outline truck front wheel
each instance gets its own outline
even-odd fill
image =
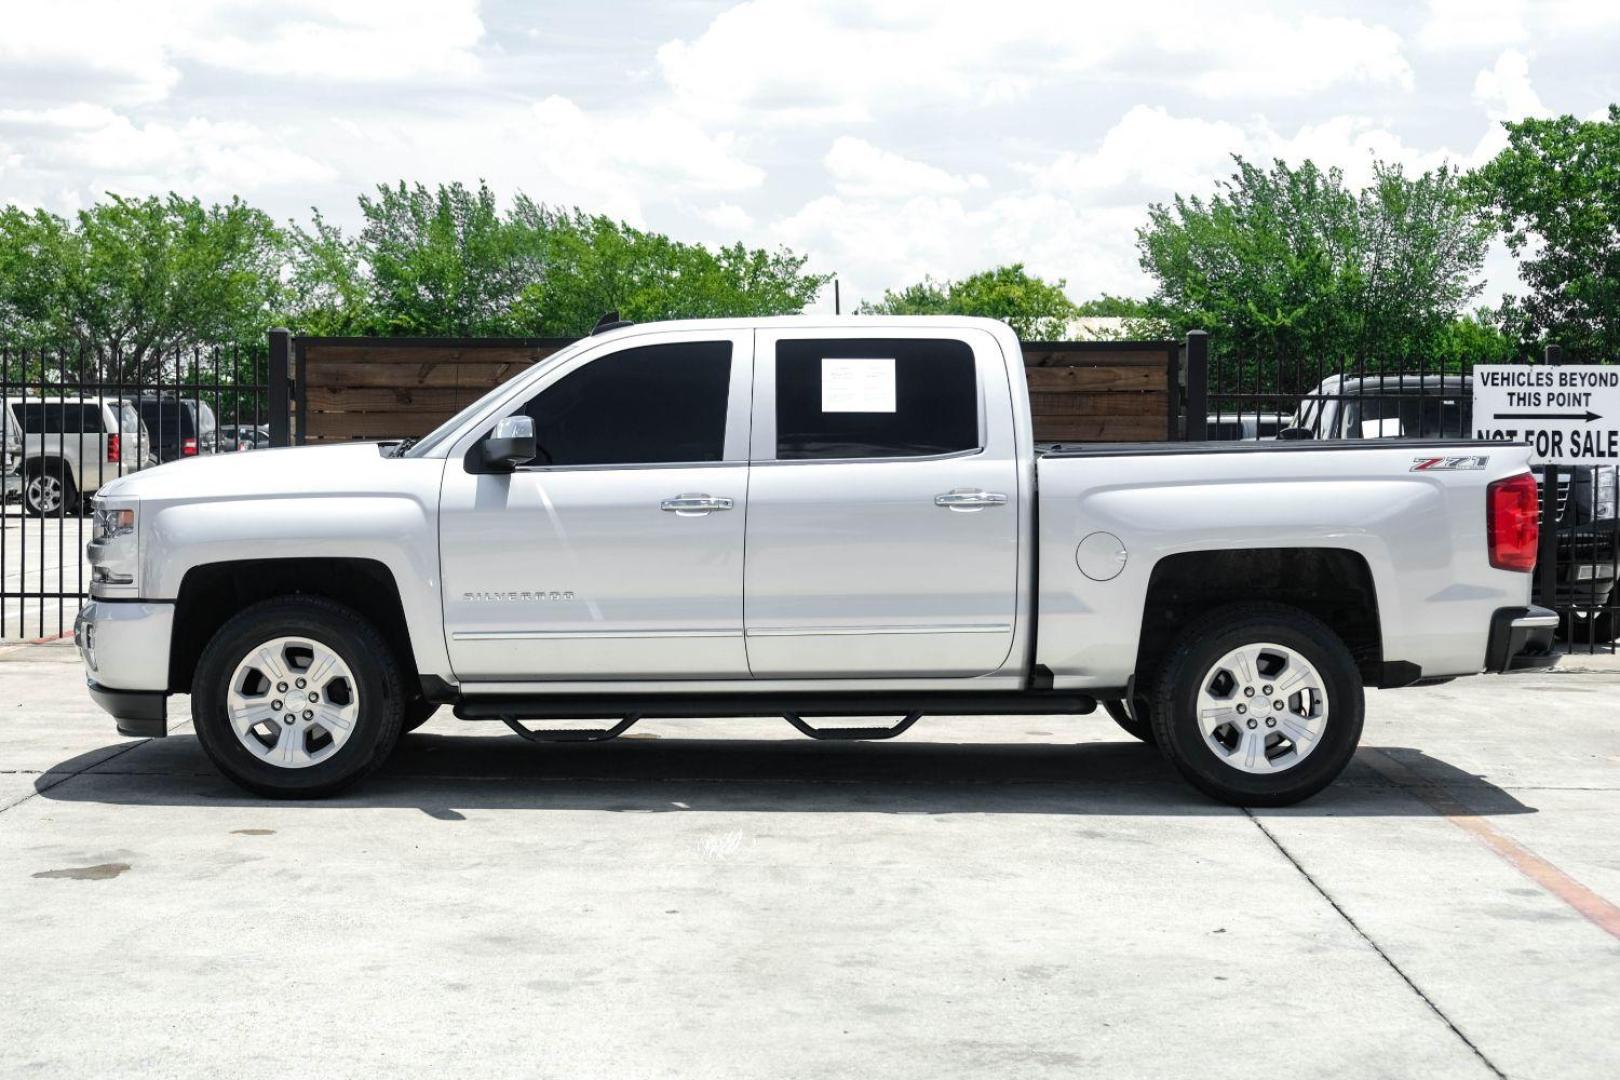
[[[1361,681],[1352,654],[1328,626],[1305,612],[1279,604],[1257,603],[1220,608],[1189,626],[1173,648],[1156,681],[1151,717],[1162,752],[1190,783],[1212,797],[1239,806],[1278,806],[1296,803],[1323,789],[1342,772],[1356,749],[1362,729],[1364,704]]]
[[[404,698],[399,670],[391,649],[376,628],[354,610],[321,597],[296,596],[257,603],[228,620],[203,650],[193,683],[192,708],[195,731],[207,755],[227,777],[252,792],[274,798],[312,798],[330,795],[367,775],[385,760],[401,734]]]

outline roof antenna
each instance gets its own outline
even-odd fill
[[[609,331],[634,325],[630,320],[620,320],[618,309],[612,309],[603,314],[592,329],[590,336],[594,336]]]

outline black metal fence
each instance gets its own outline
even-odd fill
[[[1472,363],[1440,365],[1432,361],[1398,362],[1299,360],[1210,357],[1208,335],[1194,333],[1183,346],[1184,438],[1195,440],[1298,438],[1341,439],[1409,437],[1463,441],[1474,437]],[[1560,634],[1571,651],[1615,653],[1620,618],[1620,598],[1614,586],[1620,555],[1620,533],[1616,526],[1616,504],[1620,491],[1620,470],[1612,466],[1581,467],[1547,466],[1536,469],[1542,488],[1542,536],[1535,583],[1536,602],[1560,612]],[[1564,359],[1555,345],[1530,362],[1556,366]]]
[[[94,491],[119,476],[181,457],[241,452],[295,441],[305,380],[287,332],[277,330],[262,344],[193,348],[137,356],[112,348],[0,348],[0,640],[54,637],[71,631],[73,617],[89,587],[83,551],[94,530],[87,516]],[[1472,436],[1472,365],[1404,364],[1211,358],[1208,334],[1192,333],[1179,348],[1179,386],[1171,387],[1173,432],[1184,439],[1367,438],[1410,436],[1466,440]],[[1546,468],[1543,481],[1543,542],[1535,596],[1563,616],[1562,634],[1573,650],[1614,652],[1620,600],[1614,587],[1620,548],[1615,506],[1620,490],[1620,472],[1613,468]],[[1558,364],[1556,348],[1538,361]]]
[[[269,352],[264,344],[134,353],[120,348],[0,348],[0,640],[50,638],[71,632],[75,614],[88,590],[90,571],[82,556],[92,536],[91,497],[118,477],[179,458],[249,451],[270,444]],[[280,426],[285,441],[287,395],[283,383]]]

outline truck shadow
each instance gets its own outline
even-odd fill
[[[787,740],[677,738],[624,739],[598,744],[529,744],[513,738],[423,732],[407,736],[391,761],[357,788],[330,799],[285,804],[312,809],[356,807],[413,808],[445,821],[460,819],[460,810],[519,809],[637,812],[691,811],[1058,814],[1199,816],[1235,813],[1186,786],[1154,749],[1134,742],[1035,743],[942,743],[917,740],[859,744]],[[1364,746],[1337,783],[1304,804],[1278,812],[1298,815],[1392,817],[1524,814],[1536,811],[1491,782],[1414,748]],[[264,803],[220,777],[189,733],[138,744],[113,744],[61,762],[36,780],[35,789],[45,799],[150,806],[254,805]]]

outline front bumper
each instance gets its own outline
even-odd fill
[[[1559,622],[1557,613],[1542,606],[1499,608],[1492,616],[1485,667],[1487,671],[1500,672],[1545,668],[1553,665],[1557,658],[1553,650],[1554,635]]]
[[[20,497],[22,489],[22,481],[20,475],[13,473],[0,477],[0,503],[9,502]]]
[[[90,600],[75,619],[74,640],[86,669],[87,682],[92,700],[116,719],[121,734],[156,737],[166,734],[165,707],[168,690],[168,668],[174,604],[139,600],[124,601]]]
[[[88,692],[95,703],[115,719],[116,728],[119,734],[132,737],[160,738],[166,736],[166,693],[154,691],[132,691],[114,690],[100,685],[92,679],[87,679]]]

